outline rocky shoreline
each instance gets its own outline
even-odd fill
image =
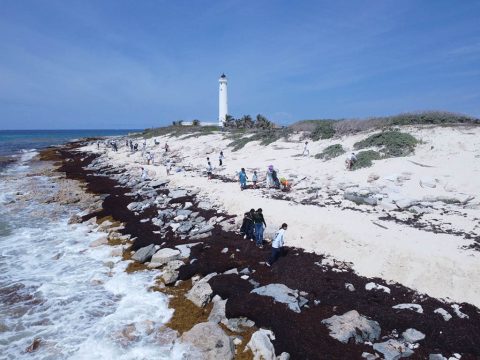
[[[127,271],[140,271],[161,267],[163,272],[155,289],[173,295],[172,303],[176,311],[168,326],[180,333],[182,341],[194,345],[208,358],[259,358],[274,359],[276,354],[281,359],[368,359],[409,357],[413,359],[446,359],[450,358],[475,359],[480,357],[480,314],[477,308],[468,304],[450,304],[421,294],[395,283],[387,283],[381,279],[370,279],[356,275],[348,265],[323,256],[292,248],[270,269],[264,265],[270,249],[261,250],[238,234],[231,214],[227,214],[203,199],[195,189],[170,188],[167,181],[140,181],[121,168],[115,168],[104,159],[95,154],[83,153],[77,150],[84,143],[72,143],[60,148],[44,151],[41,156],[45,160],[54,160],[67,178],[82,182],[87,191],[101,198],[87,213],[72,218],[72,222],[97,222],[110,234],[100,243],[123,246],[123,257],[132,261]]]

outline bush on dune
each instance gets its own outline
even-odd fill
[[[371,150],[366,150],[368,151],[362,151],[360,152],[356,155],[357,159],[351,170],[355,170],[372,166],[372,161],[374,160],[378,160],[382,159],[382,155],[378,152]]]
[[[315,155],[315,158],[320,159],[329,160],[337,157],[345,153],[346,152],[343,148],[341,144],[335,144],[329,146],[322,151],[322,152]]]
[[[316,124],[315,130],[314,128],[313,132],[310,134],[311,140],[316,141],[322,139],[328,139],[332,138],[335,134],[335,130],[333,124],[333,122],[329,121],[321,121]]]
[[[414,152],[415,147],[419,141],[416,138],[409,134],[398,131],[384,131],[370,136],[365,139],[354,144],[354,149],[361,149],[373,147],[377,147],[385,157],[395,157],[406,156]]]
[[[289,134],[289,130],[285,128],[286,129],[278,129],[258,130],[251,135],[250,136],[235,138],[236,139],[227,146],[232,147],[232,151],[237,151],[241,149],[250,142],[255,141],[260,141],[260,145],[266,146],[282,138],[287,138]],[[246,132],[244,135],[248,135]]]

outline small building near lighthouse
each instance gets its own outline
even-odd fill
[[[228,107],[227,84],[227,78],[225,74],[224,73],[220,76],[219,81],[219,107],[218,126],[223,127],[225,123],[227,115],[228,115]]]

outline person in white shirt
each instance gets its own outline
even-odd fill
[[[284,243],[285,237],[285,233],[287,229],[288,225],[284,222],[281,227],[277,233],[276,232],[275,237],[272,242],[272,251],[271,255],[269,259],[266,263],[266,265],[270,267],[279,257],[281,254],[283,250]]]
[[[348,170],[352,170],[353,166],[357,160],[356,154],[352,152],[352,153],[347,156],[346,162],[346,166]]]
[[[304,147],[304,149],[302,155],[305,156],[309,156],[308,141],[306,141]]]

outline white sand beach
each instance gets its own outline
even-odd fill
[[[169,179],[172,185],[200,190],[199,195],[227,213],[237,215],[237,229],[244,212],[252,208],[262,208],[267,222],[266,234],[268,238],[284,221],[289,225],[285,244],[321,254],[328,254],[336,261],[348,262],[359,275],[370,277],[378,277],[404,285],[431,296],[457,302],[468,302],[480,308],[480,258],[478,250],[469,248],[479,236],[480,200],[478,193],[480,186],[480,128],[476,127],[402,127],[402,132],[408,132],[421,141],[412,156],[376,160],[372,167],[351,171],[345,169],[345,155],[326,161],[313,157],[328,146],[339,143],[348,151],[352,151],[354,143],[367,137],[370,133],[363,133],[309,143],[310,156],[301,156],[304,144],[301,132],[287,140],[280,140],[264,147],[253,141],[235,153],[227,145],[232,142],[221,133],[188,138],[163,136],[154,138],[161,143],[155,146],[153,138],[147,140],[147,149],[155,154],[155,165],[146,165],[140,151],[133,154],[122,142],[118,153],[95,144],[82,148],[87,151],[104,153],[114,166],[122,167],[139,175],[143,165],[151,178]],[[236,173],[244,166],[250,179],[254,169],[258,172],[263,187],[267,168],[271,163],[293,186],[289,193],[263,188],[241,191],[238,182],[225,182],[218,179],[208,180],[206,175],[207,157],[211,159],[215,174],[236,180]],[[379,202],[376,206],[358,205],[344,198],[344,193],[352,190],[358,193],[367,194]],[[175,162],[174,171],[168,177],[163,162],[168,158]],[[226,155],[222,168],[217,162],[220,150]],[[171,151],[165,154],[163,147],[167,141]],[[288,199],[275,199],[280,194]],[[141,146],[142,139],[133,139]]]

